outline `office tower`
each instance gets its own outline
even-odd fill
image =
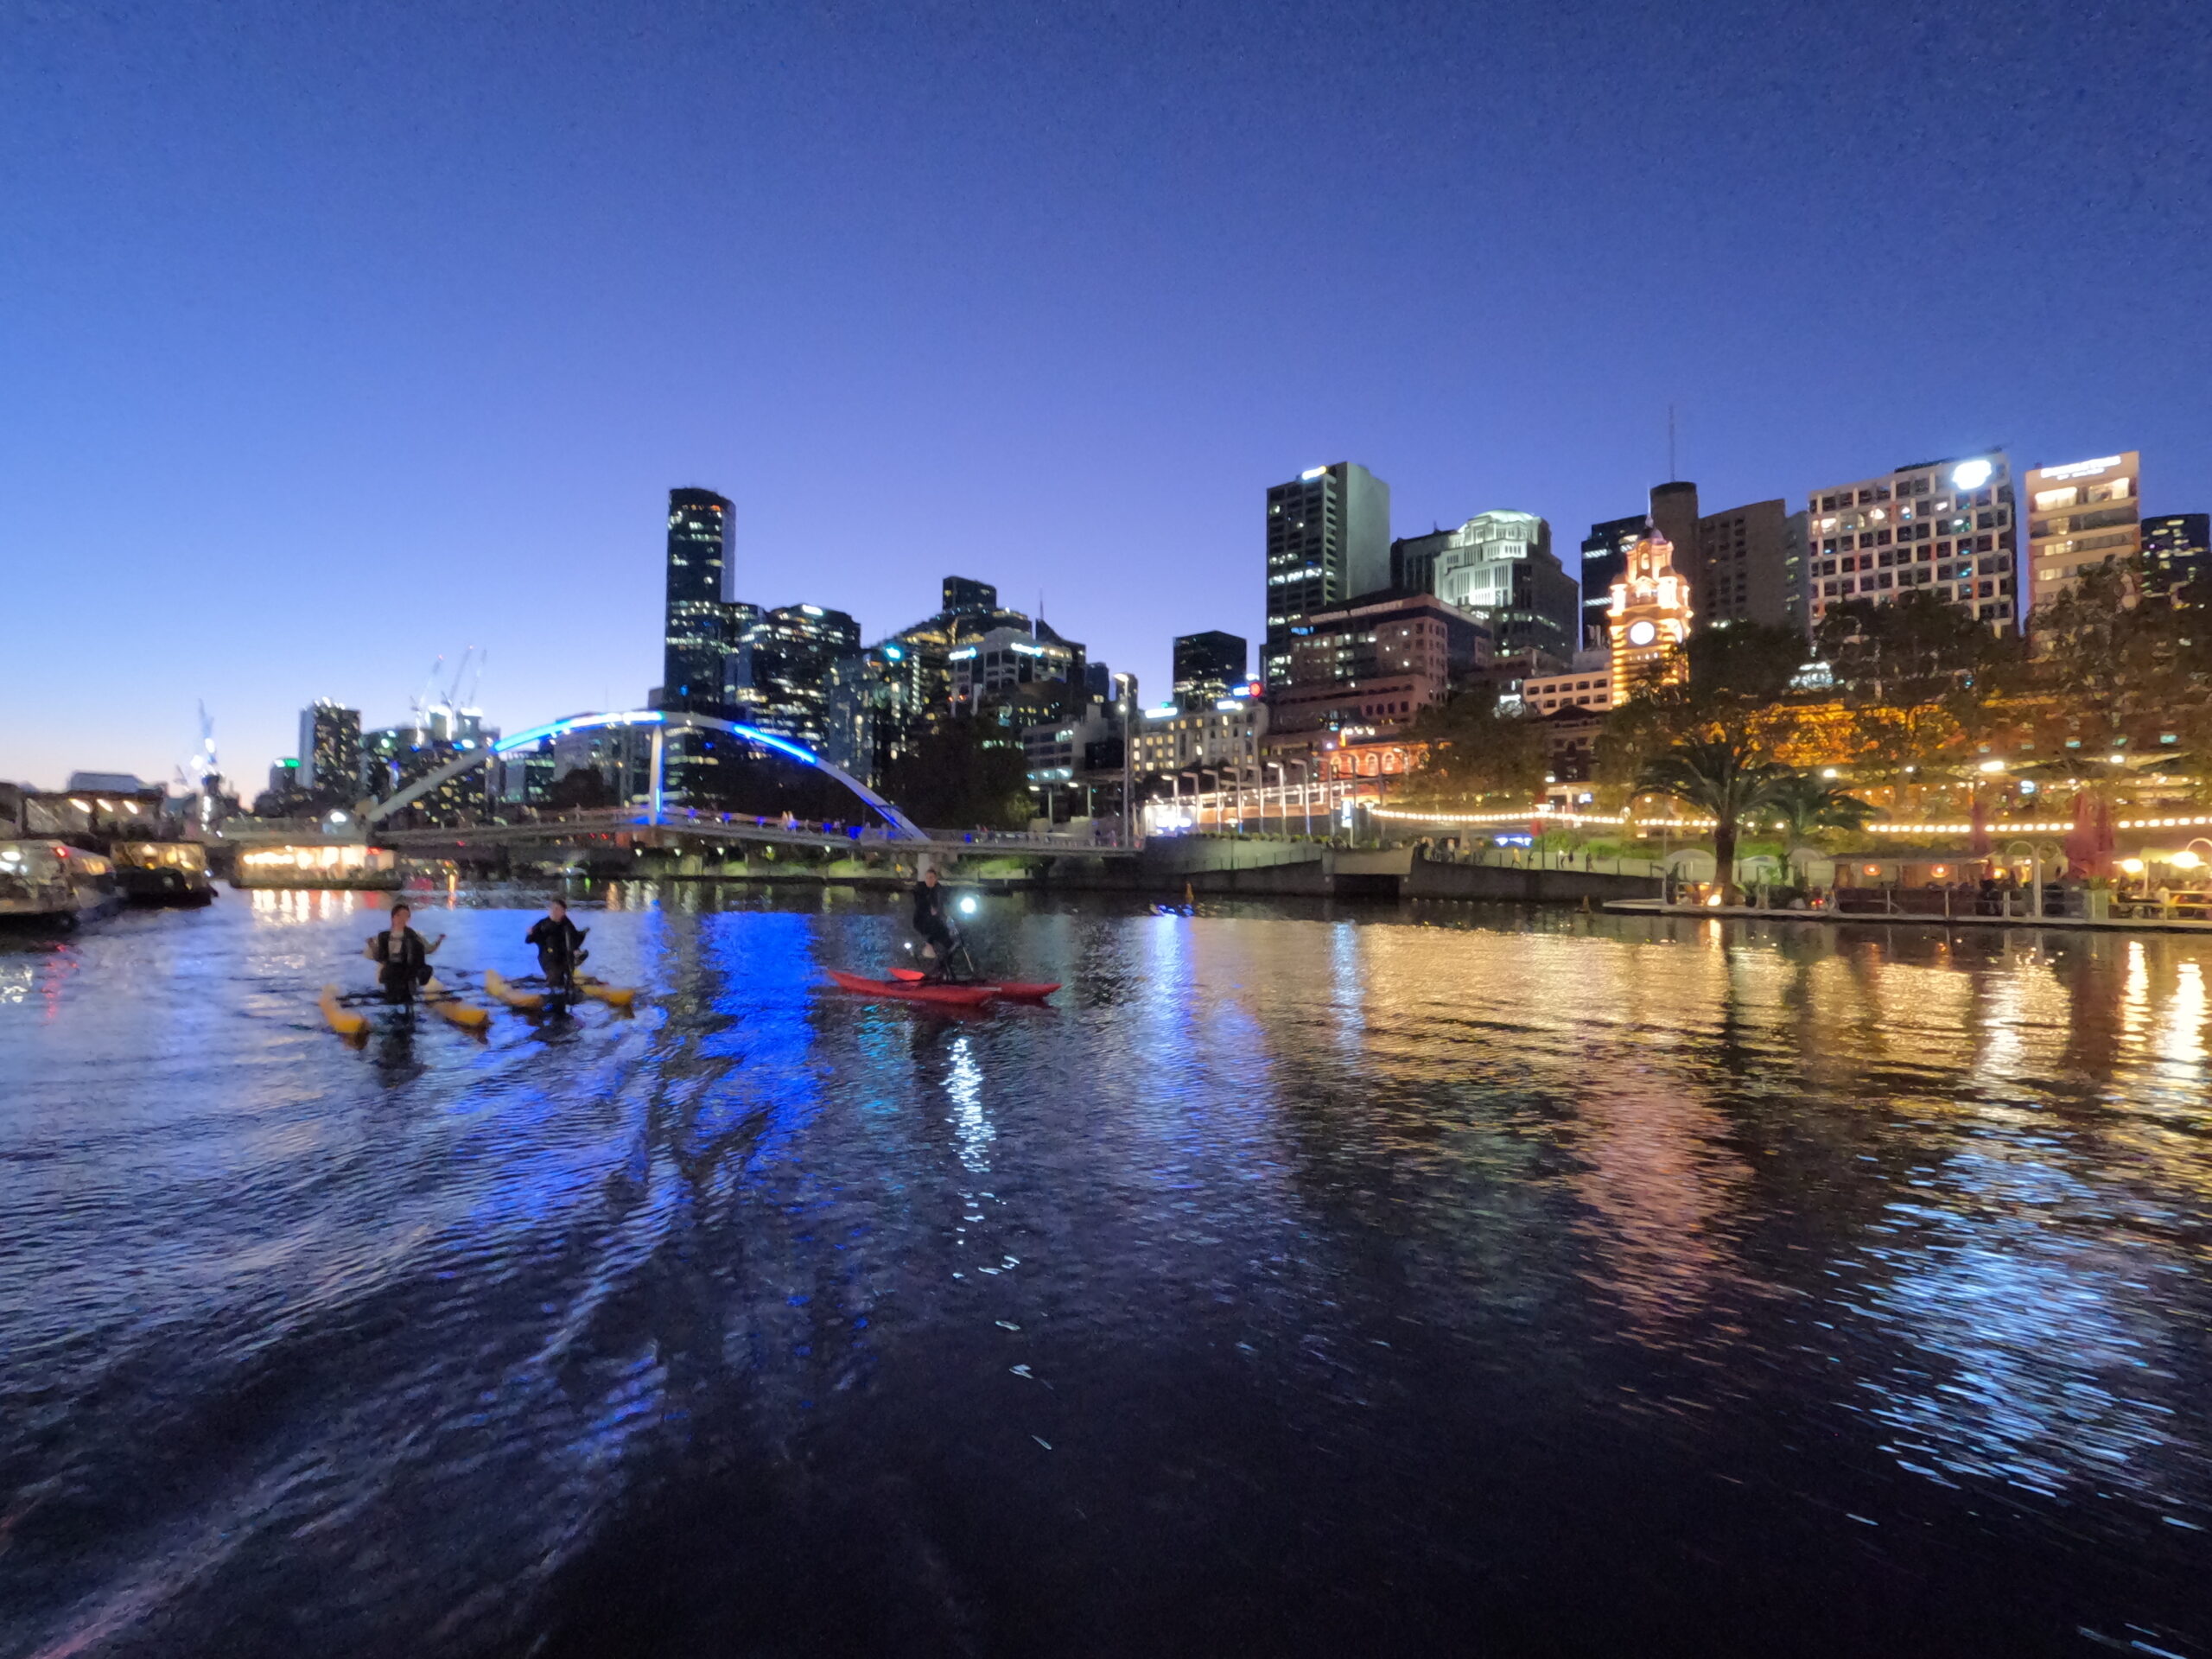
[[[1723,626],[1739,620],[1778,626],[1791,620],[1792,548],[1799,548],[1799,567],[1802,570],[1802,549],[1793,538],[1790,516],[1783,499],[1776,499],[1704,515],[1696,521],[1700,574],[1691,594],[1700,627]]]
[[[995,585],[956,575],[947,575],[942,582],[942,615],[955,616],[994,613],[998,609],[998,594]]]
[[[1242,637],[1217,630],[1176,637],[1173,646],[1173,695],[1178,706],[1186,710],[1207,709],[1247,681],[1248,642]]]
[[[2139,454],[2126,453],[2062,466],[2029,469],[2021,482],[2027,511],[2025,569],[2026,608],[2030,614],[2070,589],[2082,572],[2107,561],[2133,559],[2141,553]]]
[[[2183,592],[2212,574],[2212,515],[2200,512],[2163,516],[2142,520],[2141,530],[2145,586],[2150,592],[2176,595],[2185,602],[2203,603],[2204,596]]]
[[[1499,658],[1534,652],[1564,663],[1573,658],[1580,641],[1580,589],[1551,550],[1549,524],[1536,514],[1497,510],[1478,515],[1455,529],[1401,540],[1394,548],[1394,562],[1408,593],[1428,593],[1481,621]]]
[[[1350,730],[1364,736],[1402,730],[1423,708],[1436,704],[1491,659],[1491,632],[1480,619],[1433,594],[1382,592],[1313,612],[1295,625],[1287,679],[1268,694],[1270,729],[1282,734]]]
[[[1650,522],[1645,514],[1594,524],[1580,546],[1581,646],[1586,649],[1604,649],[1607,639],[1612,584],[1625,568],[1628,552],[1644,534]]]
[[[1810,498],[1807,584],[1810,623],[1816,628],[1827,609],[1848,600],[1889,604],[1903,593],[1924,588],[2004,633],[2017,627],[2018,588],[2013,490],[2007,456],[2000,450],[1916,464],[1857,483],[1815,491]]]
[[[734,642],[726,635],[725,570],[731,502],[710,490],[686,488],[670,491],[666,546],[664,652],[661,702],[665,709],[718,713],[724,698],[724,654]]]
[[[361,791],[362,749],[359,712],[321,698],[300,714],[296,786],[308,795],[327,798],[334,804],[353,804]]]
[[[746,630],[740,643],[735,684],[746,721],[817,750],[828,737],[834,664],[860,650],[860,626],[849,614],[809,604],[768,609]]]
[[[1000,626],[970,639],[948,652],[953,705],[970,715],[988,710],[1003,723],[1020,726],[1038,719],[1071,713],[1085,700],[1086,647],[1062,638],[1039,620],[1027,630]]]
[[[1694,619],[1689,584],[1674,569],[1671,544],[1653,528],[1631,550],[1623,572],[1615,582],[1608,616],[1611,705],[1623,705],[1640,691],[1687,679],[1687,663],[1681,651]]]
[[[1700,588],[1703,571],[1697,527],[1700,515],[1698,487],[1694,482],[1676,480],[1653,486],[1649,493],[1649,525],[1673,550],[1674,574],[1687,585],[1687,591],[1694,596]]]
[[[1291,628],[1299,618],[1314,611],[1391,585],[1389,486],[1357,464],[1341,462],[1308,469],[1297,479],[1267,490],[1265,680],[1271,685],[1281,683],[1288,673]]]

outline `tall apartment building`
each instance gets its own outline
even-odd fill
[[[300,715],[296,787],[310,795],[322,795],[352,804],[362,787],[362,748],[360,713],[321,698]]]
[[[2141,531],[2146,587],[2154,593],[2176,594],[2212,575],[2212,515],[2200,512],[2163,516],[2142,520]]]
[[[724,656],[736,642],[727,632],[725,580],[726,543],[732,503],[716,493],[696,487],[670,491],[666,546],[664,643],[662,703],[664,708],[715,712],[724,697]]]
[[[2018,544],[2013,485],[2005,452],[1993,452],[1910,465],[1875,478],[1816,491],[1810,496],[1807,580],[1809,624],[1816,626],[1829,608],[1851,599],[1887,604],[1904,593],[1924,588],[2001,632],[2018,626]]]
[[[2067,465],[2029,469],[2021,482],[2028,514],[2025,560],[2027,609],[2030,613],[2069,590],[2082,572],[2109,560],[2131,559],[2142,553],[2139,454],[2127,452]]]
[[[1535,652],[1565,664],[1580,646],[1581,591],[1551,550],[1549,525],[1538,515],[1510,511],[1492,511],[1478,515],[1454,529],[1400,540],[1392,546],[1392,563],[1401,593],[1428,594],[1475,617],[1487,631],[1498,657]]]
[[[1357,463],[1341,462],[1308,469],[1294,480],[1268,488],[1266,550],[1267,626],[1263,648],[1263,677],[1270,686],[1287,677],[1293,625],[1312,613],[1390,585],[1389,486]]]
[[[1649,521],[1644,514],[1592,524],[1580,548],[1581,649],[1604,649],[1607,639],[1612,585],[1624,569],[1629,552],[1643,537]]]
[[[1229,695],[1232,688],[1244,684],[1247,678],[1248,643],[1243,637],[1217,630],[1176,637],[1173,645],[1173,696],[1178,706],[1187,710],[1205,709]]]
[[[1805,626],[1803,583],[1808,514],[1790,514],[1783,500],[1776,499],[1700,516],[1696,522],[1698,575],[1692,599],[1700,628],[1743,621],[1777,626],[1794,622],[1802,631]]]

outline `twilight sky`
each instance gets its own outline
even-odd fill
[[[2212,508],[2212,10],[2197,0],[1913,3],[963,4],[152,4],[0,0],[0,776],[56,787],[72,767],[170,776],[207,703],[228,772],[252,793],[318,694],[396,721],[439,653],[489,650],[480,701],[509,730],[579,709],[633,705],[657,679],[664,492],[701,483],[735,499],[741,596],[848,608],[873,639],[930,612],[945,572],[988,580],[1160,694],[1173,632],[1260,627],[1263,488],[1314,463],[1359,460],[1390,483],[1401,535],[1502,506],[1544,513],[1567,561],[1591,520],[1635,512],[1666,467],[1666,407],[1679,405],[1681,469],[1718,508],[1999,442],[2021,467],[2141,448],[2148,512]]]

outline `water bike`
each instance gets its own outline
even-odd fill
[[[349,1039],[365,1037],[372,1021],[359,1009],[375,1007],[397,1007],[410,1014],[418,1001],[448,1023],[475,1034],[483,1034],[489,1024],[489,1009],[467,1001],[432,976],[411,996],[393,1002],[382,991],[347,993],[334,984],[325,984],[318,996],[318,1007],[329,1027],[336,1033]]]
[[[550,984],[546,978],[531,976],[513,981],[489,969],[483,974],[483,988],[486,995],[506,1006],[524,1013],[561,1012],[580,997],[596,1001],[620,1012],[632,1009],[638,993],[636,988],[616,987],[592,976],[578,975],[567,986]]]

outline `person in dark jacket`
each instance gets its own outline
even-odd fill
[[[933,866],[926,869],[912,890],[913,903],[912,923],[917,932],[920,934],[936,959],[930,971],[932,977],[942,977],[950,968],[953,941],[937,869]]]
[[[537,950],[540,969],[550,989],[564,993],[573,988],[575,970],[588,956],[582,947],[588,931],[578,928],[569,918],[564,900],[556,898],[549,903],[547,914],[530,928],[525,941]]]
[[[427,958],[442,945],[444,935],[427,943],[410,927],[411,908],[404,903],[392,906],[390,928],[372,937],[363,953],[378,963],[379,984],[387,1002],[411,1003],[417,990],[432,978]]]

